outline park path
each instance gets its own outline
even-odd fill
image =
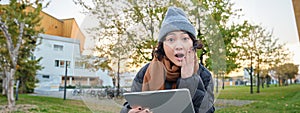
[[[66,96],[67,99],[82,100],[86,105],[92,112],[105,111],[110,111],[114,113],[115,112],[117,113],[121,109],[123,101],[124,102],[126,101],[123,99],[115,99],[99,98],[88,95],[80,96],[72,96],[71,91],[67,91]],[[215,104],[215,106],[216,110],[232,106],[241,106],[253,103],[256,101],[246,100],[234,100],[220,99],[216,99]],[[45,92],[39,92],[31,95],[43,96],[47,96],[61,98],[63,99],[63,91],[49,91]]]

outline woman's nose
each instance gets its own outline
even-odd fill
[[[183,46],[181,44],[177,44],[176,46],[175,44],[175,50],[180,51],[178,50],[183,50]]]

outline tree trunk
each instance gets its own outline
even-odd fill
[[[13,110],[15,106],[14,90],[14,79],[15,69],[10,69],[10,73],[9,71],[6,71],[7,79],[7,83],[6,81],[7,87],[7,94],[8,106],[7,106],[10,111],[14,111]]]
[[[269,77],[267,77],[267,84],[266,82],[268,88],[269,87],[270,87],[271,82],[271,78]]]
[[[251,63],[250,76],[250,94],[253,94],[253,83],[252,72],[253,74],[252,61]]]
[[[117,95],[115,96],[119,97],[120,93],[120,58],[118,58],[118,64],[117,77],[118,82],[117,87]]]
[[[216,91],[218,94],[218,84],[219,86],[218,82],[218,80],[219,82],[218,77],[220,75],[216,74],[217,75],[216,79],[217,77],[216,82]]]
[[[266,79],[264,77],[262,80],[262,85],[261,83],[262,87],[263,88],[264,88],[264,84]]]
[[[258,71],[257,78],[257,93],[260,93],[260,80],[259,73]]]
[[[278,77],[278,85],[280,88],[280,77]]]
[[[2,95],[6,95],[7,93],[7,78],[5,74],[7,73],[4,73],[2,80]]]

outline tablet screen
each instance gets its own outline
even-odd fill
[[[135,105],[144,107],[148,108],[154,113],[181,113],[192,113],[195,111],[194,110],[191,97],[188,89],[169,89],[171,90],[166,90],[148,91],[140,92],[124,93],[124,96],[125,98],[131,106],[135,106]]]

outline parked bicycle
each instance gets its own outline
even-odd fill
[[[83,90],[79,88],[75,88],[74,90],[73,88],[72,95],[72,96],[76,96],[83,95],[84,94]]]

